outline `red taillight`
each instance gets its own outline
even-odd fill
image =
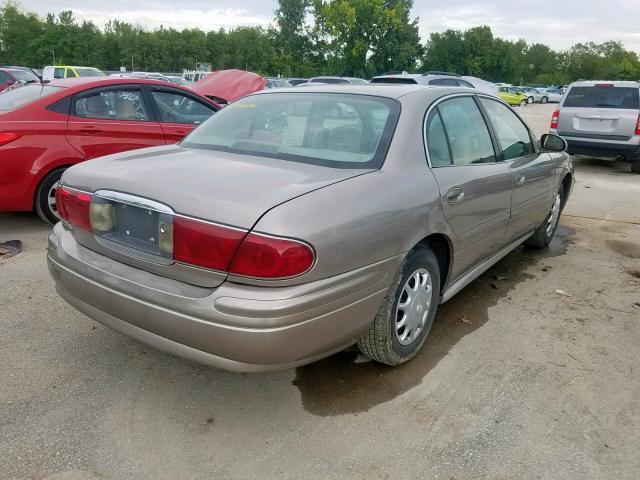
[[[550,128],[553,129],[557,129],[558,127],[560,112],[561,111],[557,110],[555,111],[554,111],[552,116]]]
[[[599,83],[601,84],[596,84],[595,87],[600,88],[614,88],[614,84],[604,83]]]
[[[220,225],[176,215],[173,219],[169,234],[159,245],[161,251],[179,262],[243,276],[270,279],[293,277],[307,272],[314,265],[315,253],[310,246],[300,241],[254,233],[249,233],[245,230]],[[56,189],[58,212],[62,219],[71,224],[92,233],[91,214],[92,195],[63,187]],[[104,212],[94,212],[94,222],[105,220]],[[96,227],[98,232],[109,229]],[[163,226],[159,226],[161,234]]]
[[[315,260],[315,254],[311,247],[305,243],[294,240],[273,237],[249,232],[240,246],[230,266],[229,273],[245,276],[263,278],[280,278],[291,277],[303,274],[311,268]]]
[[[221,226],[192,219],[176,216],[173,220],[173,255],[175,260],[186,263],[212,269],[226,271],[240,243],[246,234],[246,231]]]
[[[0,132],[0,146],[5,145],[18,139],[24,135],[20,132]]]
[[[636,125],[635,135],[640,135],[640,116],[639,114]]]
[[[63,187],[56,188],[56,205],[61,218],[71,224],[90,232],[91,228],[89,211],[92,197],[90,194],[67,189]]]

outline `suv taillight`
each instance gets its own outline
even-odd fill
[[[636,125],[635,135],[640,135],[640,116],[639,114]]]
[[[20,132],[0,132],[0,146],[2,146],[14,141],[20,138],[23,134]]]
[[[315,253],[311,246],[301,241],[258,233],[250,233],[245,230],[177,215],[173,216],[171,232],[165,231],[160,246],[161,251],[179,262],[241,276],[266,279],[274,279],[298,276],[310,270],[315,261]],[[64,187],[59,187],[56,191],[58,213],[64,221],[89,232],[97,232],[110,230],[111,222],[115,228],[115,217],[91,207],[104,204],[92,202],[92,195]],[[165,225],[159,228],[170,228]]]
[[[557,129],[558,127],[560,112],[561,111],[557,110],[553,112],[550,127],[552,129]]]

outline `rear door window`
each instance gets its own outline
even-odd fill
[[[54,78],[58,79],[65,78],[65,68],[55,68],[54,71]]]
[[[102,91],[76,98],[74,105],[75,116],[98,119],[136,121],[148,121],[149,117],[140,91],[136,89],[125,90],[115,89]]]
[[[631,87],[596,86],[592,87],[581,87],[577,86],[571,88],[567,94],[562,107],[593,108],[640,109],[639,93],[640,89]]]
[[[440,103],[438,107],[450,146],[453,163],[457,165],[492,163],[496,162],[495,152],[487,126],[477,105],[471,97],[457,97]]]

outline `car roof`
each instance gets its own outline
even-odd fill
[[[591,87],[595,86],[599,84],[611,84],[615,87],[621,87],[640,88],[640,83],[637,81],[619,81],[597,80],[589,81],[581,80],[581,81],[572,82],[571,86],[586,87]]]
[[[251,95],[290,93],[337,93],[363,95],[375,96],[396,99],[413,92],[421,90],[428,90],[432,91],[436,94],[441,91],[443,95],[451,92],[460,93],[483,93],[474,88],[447,86],[431,86],[419,84],[375,84],[343,85],[321,84],[323,85],[310,86],[302,90],[297,87],[274,89],[264,90]]]
[[[98,86],[102,86],[122,84],[151,84],[163,86],[167,86],[167,83],[163,81],[153,79],[136,77],[114,77],[108,76],[106,77],[80,77],[60,79],[54,79],[46,83],[49,85],[67,88],[80,87],[86,87],[87,85]]]

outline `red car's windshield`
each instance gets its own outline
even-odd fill
[[[47,96],[59,91],[63,88],[54,86],[37,84],[37,85],[30,84],[0,93],[0,111],[9,111],[20,107],[41,97]]]

